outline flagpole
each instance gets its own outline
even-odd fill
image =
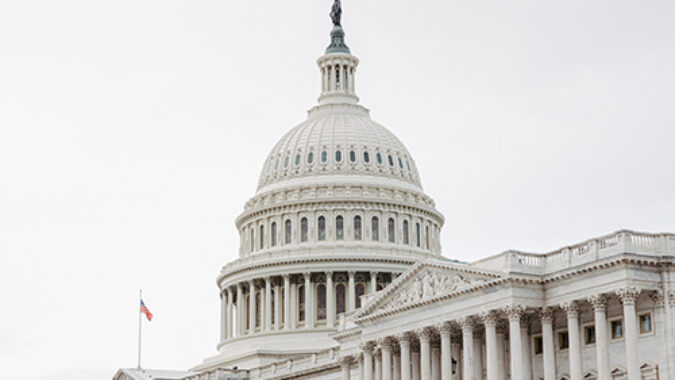
[[[138,306],[138,363],[137,368],[141,370],[141,339],[142,319],[142,314],[140,308],[141,308],[142,296],[142,289],[139,289],[139,302],[137,308]]]

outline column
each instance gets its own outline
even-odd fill
[[[237,301],[236,308],[237,316],[236,320],[237,326],[236,325],[237,336],[243,335],[244,327],[245,325],[244,320],[245,316],[243,312],[244,307],[243,284],[239,284],[235,285],[237,290],[237,298],[236,303]]]
[[[255,331],[256,307],[256,303],[255,301],[256,297],[255,284],[253,280],[249,280],[249,304],[248,311],[249,325],[249,329],[248,333],[251,334]]]
[[[304,276],[304,283],[305,305],[305,328],[314,328],[313,302],[313,295],[311,281],[311,273],[307,272],[303,274]]]
[[[355,278],[354,280],[355,273],[354,271],[350,271],[349,273],[348,271],[348,293],[346,298],[347,298],[348,303],[347,307],[347,311],[353,311],[355,308]]]
[[[420,348],[419,341],[411,342],[411,374],[412,380],[420,380],[421,371],[420,366],[421,368],[420,361]]]
[[[290,297],[291,290],[290,279],[290,275],[287,274],[283,275],[284,287],[284,330],[287,330],[291,328],[291,304],[290,300],[291,296]]]
[[[521,341],[523,364],[523,376],[524,380],[532,380],[532,361],[530,345],[531,340],[529,333],[529,317],[526,315],[522,315],[520,321],[521,337]]]
[[[498,380],[499,372],[497,365],[498,360],[497,347],[497,340],[496,331],[497,319],[495,314],[491,312],[482,312],[480,315],[485,327],[486,355],[487,373],[486,380]]]
[[[524,311],[524,307],[517,305],[512,305],[504,308],[504,311],[508,317],[509,321],[510,350],[511,376],[511,380],[524,380],[523,376],[522,337],[521,339],[520,320],[521,316]]]
[[[404,333],[399,336],[400,347],[401,357],[401,380],[411,380],[411,341],[413,338],[410,333]]]
[[[394,343],[391,338],[388,337],[380,340],[381,351],[382,371],[382,380],[392,380],[392,349]]]
[[[352,366],[353,358],[350,356],[345,356],[347,357],[343,357],[339,358],[338,363],[340,364],[341,368],[341,375],[342,373],[341,379],[344,380],[350,380],[351,364]]]
[[[335,326],[335,318],[336,314],[335,303],[335,289],[333,283],[333,272],[328,270],[325,274],[326,278],[326,297],[327,325],[331,328]]]
[[[226,329],[227,337],[231,339],[234,335],[233,330],[233,294],[229,287],[225,289],[227,296],[227,322]]]
[[[453,380],[461,380],[462,378],[461,352],[461,347],[460,343],[456,343],[460,340],[457,336],[458,339],[453,339],[451,342],[451,346],[452,358],[454,358],[456,362],[454,374],[452,376]]]
[[[375,293],[377,290],[377,278],[378,272],[372,271],[370,273],[370,293]]]
[[[364,377],[363,375],[364,380],[373,380],[373,355],[374,345],[372,342],[368,342],[361,345],[361,348],[363,352],[363,367]]]
[[[483,372],[482,341],[481,337],[474,334],[473,345],[474,349],[473,353],[474,371],[474,375],[476,380],[483,380]]]
[[[555,353],[553,331],[553,314],[552,310],[548,308],[543,308],[541,312],[542,339],[543,347],[543,356],[544,380],[556,380]]]
[[[274,288],[274,330],[281,330],[282,317],[281,296],[280,286],[278,282],[276,282]]]
[[[272,286],[271,279],[269,276],[265,278],[265,309],[264,330],[270,331],[272,326]]]
[[[640,292],[639,288],[627,287],[615,291],[623,304],[623,310],[625,327],[624,332],[625,338],[626,364],[627,368],[628,380],[641,380],[641,374],[639,366],[638,333],[638,325],[635,305]]]
[[[430,340],[431,340],[432,332],[429,328],[424,328],[417,331],[418,336],[420,344],[420,368],[421,378],[425,380],[431,379]]]
[[[440,333],[441,345],[440,343],[441,363],[441,380],[451,380],[452,376],[452,364],[451,341],[451,324],[447,322],[438,326]]]
[[[224,291],[221,291],[220,296],[221,304],[220,333],[220,340],[222,341],[226,339],[227,337],[226,329],[227,321],[227,298],[224,293]]]
[[[572,301],[561,304],[561,308],[567,313],[569,343],[570,379],[571,380],[582,380],[583,376],[582,369],[581,346],[581,342],[579,329],[578,310],[578,304]]]
[[[382,380],[382,363],[381,350],[378,346],[373,352],[374,364],[374,380]]]
[[[506,372],[505,349],[505,326],[497,321],[496,333],[497,341],[497,356],[498,380],[506,380]]]
[[[606,315],[607,301],[605,297],[602,294],[589,296],[587,300],[593,306],[594,312],[595,331],[596,339],[596,355],[598,380],[611,380],[609,358],[609,333]]]
[[[433,380],[441,380],[441,365],[440,350],[440,346],[439,342],[432,339],[431,346],[431,374]]]
[[[458,321],[462,329],[463,347],[463,380],[476,380],[473,372],[473,321],[469,318],[460,318]]]
[[[393,380],[401,380],[401,360],[400,347],[396,344],[394,343],[392,350],[393,351],[392,376]]]

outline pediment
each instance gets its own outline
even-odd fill
[[[356,319],[385,312],[390,312],[442,298],[449,297],[462,291],[489,282],[502,276],[498,274],[484,271],[461,264],[449,263],[439,260],[419,262],[384,289],[373,296],[366,304],[357,315]]]

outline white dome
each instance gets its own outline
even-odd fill
[[[421,191],[422,187],[414,160],[402,142],[390,131],[370,118],[367,109],[354,104],[324,104],[310,110],[308,119],[288,132],[274,147],[266,160],[259,180],[258,191],[262,192],[271,185],[280,185],[287,181],[295,182],[299,179],[311,177],[313,181],[322,176],[339,176],[343,178],[353,176],[385,177],[406,186]]]

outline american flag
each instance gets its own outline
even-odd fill
[[[147,317],[148,321],[151,321],[153,316],[142,300],[141,299],[140,306],[140,312],[144,314]]]

